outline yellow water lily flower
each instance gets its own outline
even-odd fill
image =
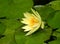
[[[24,32],[28,32],[27,31],[29,32],[25,35],[28,36],[26,35],[31,35],[33,33],[37,30],[38,30],[40,26],[43,30],[44,28],[44,23],[41,18],[41,17],[38,12],[32,9],[31,9],[33,13],[29,13],[29,12],[24,13],[24,17],[26,18],[23,18],[21,22],[26,25],[21,28],[24,29]]]

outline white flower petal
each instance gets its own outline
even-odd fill
[[[28,24],[28,20],[30,19],[23,18],[22,20],[24,21],[21,21],[21,23]]]
[[[38,12],[32,9],[31,9],[33,13],[34,13],[36,17],[39,17],[37,18],[41,20],[41,17]]]
[[[33,33],[37,30],[39,29],[37,28],[41,27],[43,30],[44,26],[44,21],[43,23],[41,17],[38,12],[32,9],[31,9],[34,14],[26,12],[25,14],[24,12],[24,17],[26,18],[23,18],[21,22],[24,24],[25,24],[27,25],[21,28],[24,29],[24,32],[28,32],[27,31],[29,32],[25,35],[28,36],[26,35],[31,35]]]
[[[25,29],[24,32],[30,31],[32,29]]]
[[[31,13],[26,12],[25,14],[24,12],[24,16],[27,18],[32,17]]]
[[[44,22],[42,22],[41,27],[43,30],[44,28]]]
[[[21,23],[26,24],[28,24],[24,21],[21,21]]]
[[[41,26],[39,24],[37,27],[29,31],[25,36],[31,35],[33,33],[37,30],[39,30],[37,29]]]
[[[24,26],[24,27],[21,28],[23,29],[27,29],[25,30],[30,29],[32,29],[28,26]]]

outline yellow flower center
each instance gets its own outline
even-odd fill
[[[33,26],[37,24],[38,22],[39,21],[35,18],[31,18],[29,21],[30,26]]]

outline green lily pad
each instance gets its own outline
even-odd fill
[[[60,1],[60,0],[54,0],[56,1]]]
[[[60,10],[60,1],[53,1],[49,3],[51,5],[49,6],[56,10]]]
[[[59,21],[60,17],[60,11],[56,11],[53,15],[55,16],[50,20],[48,22],[49,25],[54,28],[60,28],[60,19]]]
[[[4,25],[5,24],[0,22],[0,34],[3,34],[6,28],[6,26]]]
[[[57,30],[55,31],[60,32],[60,28]]]
[[[60,33],[56,32],[54,32],[53,35],[57,37],[57,39],[53,41],[49,42],[49,44],[60,44]]]
[[[16,31],[17,29],[21,24],[18,23],[21,23],[16,20],[10,19],[9,20],[5,20],[4,23],[6,26],[5,30],[3,34],[4,35],[6,35],[0,39],[0,44],[15,44],[15,37],[14,39],[15,35],[14,37],[15,33],[15,29]]]
[[[6,17],[14,19],[12,18],[21,18],[24,12],[25,12],[31,9],[33,5],[33,1],[31,0],[4,0],[0,1],[0,17],[2,16],[6,16]],[[27,10],[27,8],[28,8],[28,9]]]
[[[43,20],[47,20],[50,14],[51,13],[55,11],[55,10],[48,6],[44,6],[40,7],[35,7],[35,8],[39,13],[41,16]]]
[[[17,44],[44,44],[44,40],[45,42],[48,38],[49,39],[51,33],[51,29],[41,30],[36,31],[38,32],[31,34],[33,35],[27,36],[25,36],[26,32],[25,34],[21,28],[19,28],[16,32],[15,37],[15,41],[16,39]]]

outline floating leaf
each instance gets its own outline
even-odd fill
[[[49,25],[54,28],[60,28],[60,19],[59,21],[60,17],[60,11],[56,11],[53,15],[55,16],[49,21],[48,22]]]
[[[24,12],[25,12],[31,9],[33,4],[32,0],[1,0],[0,3],[0,17],[3,16],[5,16],[9,18],[21,18]],[[28,8],[28,9],[27,10],[27,8]]]
[[[6,35],[0,39],[0,44],[15,44],[15,39],[14,41],[15,37],[14,39],[15,35],[14,37],[15,31],[20,25],[18,21],[17,20],[9,19],[10,20],[5,20],[4,22],[6,26],[5,33],[4,31],[3,35]]]
[[[55,33],[54,31],[53,36],[56,36],[58,38],[55,40],[48,43],[50,44],[60,44],[60,33],[56,32]]]
[[[19,28],[16,32],[15,37],[17,44],[43,44],[45,40],[49,39],[51,33],[51,29],[41,30],[39,30],[35,33],[29,36],[25,36],[26,32],[25,34],[22,29]],[[21,42],[21,40],[22,40],[22,41]]]
[[[60,10],[60,1],[53,1],[49,3],[51,5],[49,6],[56,10]]]
[[[54,12],[55,10],[48,6],[43,6],[41,7],[35,7],[35,8],[39,13],[41,16],[43,20],[47,20],[51,12],[52,14],[53,10]]]
[[[3,34],[6,28],[6,26],[4,25],[5,24],[0,22],[0,34]]]

